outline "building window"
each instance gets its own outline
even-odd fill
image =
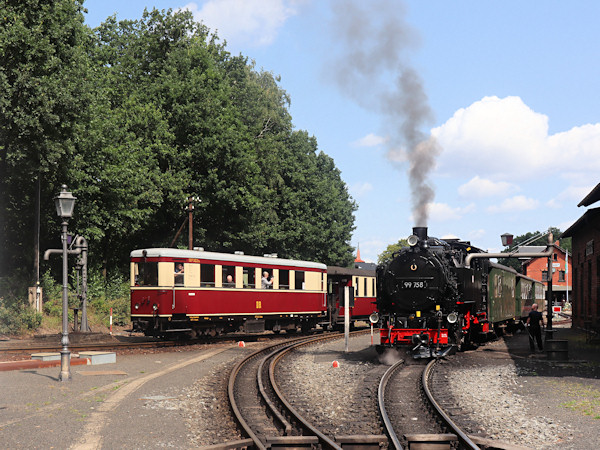
[[[542,282],[547,282],[548,280],[548,272],[547,270],[543,270],[542,273]]]
[[[594,252],[594,242],[595,241],[591,240],[586,243],[585,256],[588,256],[593,254]]]
[[[553,260],[556,261],[558,260],[558,255],[557,253],[553,253]]]
[[[559,271],[559,277],[558,281],[561,282],[565,282],[565,271]]]

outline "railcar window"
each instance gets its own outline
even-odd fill
[[[201,287],[215,287],[215,266],[212,264],[201,264]]]
[[[226,265],[222,266],[222,286],[224,287],[235,288],[235,266],[224,266]]]
[[[289,283],[289,270],[284,270],[280,269],[279,272],[279,289],[288,289],[290,288]]]
[[[354,282],[354,297],[358,297],[359,281],[358,277],[355,277]]]
[[[305,289],[305,272],[303,271],[297,271],[299,270],[295,271],[295,279],[294,288],[297,290],[301,290]]]
[[[367,279],[365,276],[364,281],[364,296],[367,296]]]
[[[243,270],[243,282],[244,288],[255,288],[255,269],[250,267],[244,267]]]
[[[141,262],[135,264],[135,286],[158,286],[158,262]]]
[[[175,264],[174,262],[174,284],[179,286],[183,286],[184,284],[184,279],[185,273],[184,268],[184,264],[180,262],[176,262]]]
[[[376,287],[375,278],[372,278],[372,296],[376,296]]]
[[[274,285],[274,280],[273,271],[272,269],[262,268],[260,274],[261,272],[261,288],[264,289],[273,289]],[[267,274],[267,280],[265,280],[269,283],[265,283],[263,282],[265,271]]]

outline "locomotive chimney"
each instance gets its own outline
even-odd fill
[[[426,227],[413,227],[413,234],[417,236],[418,237],[420,241],[427,241],[428,235],[427,237],[428,228]]]

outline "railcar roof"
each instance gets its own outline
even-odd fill
[[[518,274],[518,273],[514,268],[490,261],[490,267],[491,267],[503,270],[516,274]]]
[[[230,262],[260,264],[266,266],[291,266],[302,267],[327,270],[327,265],[320,263],[307,261],[284,259],[276,257],[255,256],[240,254],[233,254],[214,252],[199,250],[189,250],[169,248],[149,248],[143,249],[133,250],[130,255],[131,258],[140,258],[144,257],[144,251],[146,257],[154,257],[190,259],[200,259]]]
[[[373,270],[353,268],[348,268],[337,266],[327,266],[327,270],[329,275],[340,275],[363,276],[375,276],[375,271]]]

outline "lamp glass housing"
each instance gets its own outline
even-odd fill
[[[60,193],[55,199],[55,204],[58,216],[64,219],[68,219],[72,217],[76,199],[71,192],[67,191],[66,185],[63,185]]]

